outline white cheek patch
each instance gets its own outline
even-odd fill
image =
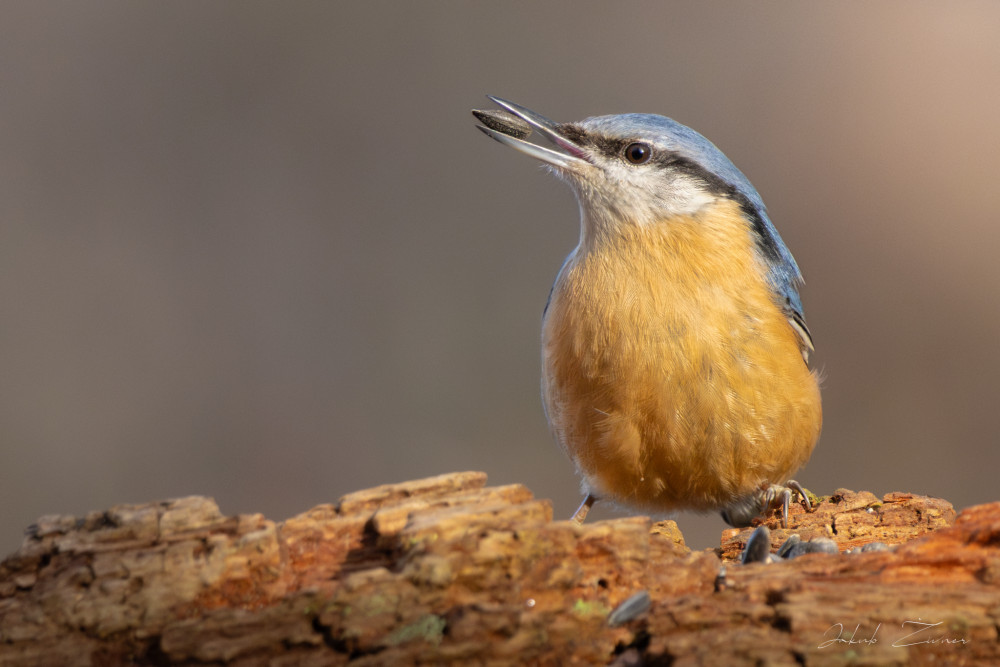
[[[705,207],[714,203],[718,199],[715,195],[706,191],[701,183],[694,178],[684,175],[677,175],[670,182],[668,188],[662,188],[656,194],[660,197],[664,209],[676,215],[688,215],[696,213]]]
[[[692,215],[717,202],[717,196],[706,190],[703,184],[697,179],[682,173],[666,174],[661,171],[633,169],[623,166],[610,176],[608,183],[614,183],[611,205],[623,216],[638,224],[654,224],[666,218],[679,215]]]
[[[624,226],[654,226],[671,217],[694,215],[718,202],[719,196],[709,190],[707,185],[698,178],[682,172],[640,167],[605,161],[585,168],[571,170],[549,166],[550,171],[573,187],[581,209],[583,243]]]

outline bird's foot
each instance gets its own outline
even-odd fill
[[[804,488],[796,480],[789,480],[783,485],[771,484],[752,493],[736,501],[721,511],[722,518],[730,525],[734,527],[745,527],[751,525],[754,520],[762,517],[773,509],[781,507],[781,524],[783,528],[787,527],[789,506],[794,493],[800,495],[806,511],[811,511],[811,504]]]

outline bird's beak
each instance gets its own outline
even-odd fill
[[[586,153],[582,147],[565,136],[561,130],[560,125],[532,111],[514,103],[487,94],[487,98],[507,111],[492,111],[475,110],[471,112],[484,124],[476,126],[487,135],[499,142],[553,166],[575,171],[590,162]],[[550,141],[565,152],[556,151],[524,140],[536,129]]]

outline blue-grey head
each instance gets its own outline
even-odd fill
[[[483,132],[494,139],[546,163],[561,178],[573,187],[581,206],[584,229],[602,230],[621,223],[650,224],[678,215],[692,215],[724,198],[737,204],[748,222],[757,252],[767,268],[767,275],[777,300],[802,338],[804,355],[812,348],[798,291],[801,275],[794,259],[769,218],[762,199],[750,182],[716,146],[696,131],[669,118],[653,114],[626,114],[594,117],[572,123],[556,123],[524,107],[496,97],[487,97],[506,111],[474,111]],[[525,140],[535,131],[551,142],[554,149]]]

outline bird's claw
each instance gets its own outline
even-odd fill
[[[796,480],[789,480],[783,485],[772,484],[738,500],[721,511],[722,518],[730,525],[734,527],[746,527],[752,524],[754,520],[763,516],[773,509],[781,507],[781,524],[783,528],[787,528],[789,508],[793,493],[797,493],[801,498],[806,511],[810,511],[812,507],[805,490]]]
[[[764,491],[763,514],[780,505],[781,509],[781,523],[783,528],[787,528],[788,523],[789,505],[795,492],[801,497],[805,511],[810,512],[812,507],[805,489],[795,480],[789,480],[783,485],[771,485]]]

